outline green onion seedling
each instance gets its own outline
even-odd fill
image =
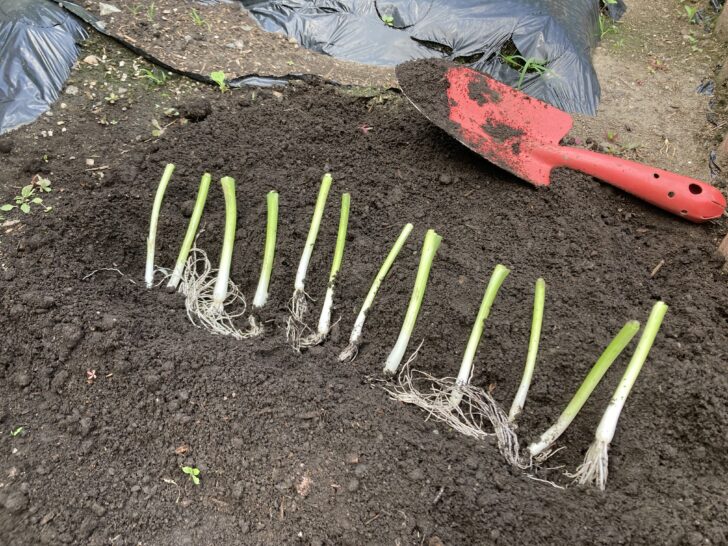
[[[443,238],[431,229],[426,233],[415,283],[403,324],[396,343],[386,361],[383,371],[385,375],[392,376],[397,372],[405,352],[414,328],[424,296],[433,260]]]
[[[326,173],[322,179],[312,219],[307,238],[299,264],[294,285],[294,291],[289,306],[290,314],[287,325],[286,338],[296,350],[300,349],[303,335],[309,329],[303,320],[308,310],[307,296],[305,290],[305,282],[309,264],[315,245],[329,192],[332,184],[332,174]]]
[[[343,362],[352,360],[356,357],[361,340],[364,324],[373,304],[374,300],[381,285],[387,276],[394,262],[409,236],[413,228],[412,224],[408,223],[404,227],[379,270],[372,284],[354,324],[350,337],[348,346],[343,350],[339,356],[339,360]]]
[[[641,327],[638,321],[629,321],[612,340],[598,359],[567,406],[557,420],[555,424],[542,434],[538,441],[534,442],[527,447],[532,458],[543,460],[550,456],[550,448],[565,431],[576,416],[611,365],[620,355]]]
[[[508,463],[520,468],[525,468],[519,453],[520,449],[517,436],[509,424],[506,413],[488,391],[471,384],[474,360],[490,310],[501,286],[511,271],[499,263],[494,269],[487,286],[464,353],[458,377],[436,378],[427,373],[409,369],[406,364],[398,376],[397,383],[388,390],[394,399],[419,406],[426,411],[429,417],[433,417],[443,422],[461,434],[478,439],[482,439],[495,434],[499,450]],[[425,380],[428,385],[428,390],[420,390],[417,386],[416,375]]]
[[[217,334],[234,336],[237,340],[249,337],[235,325],[234,319],[245,314],[245,300],[239,289],[230,279],[230,274],[237,222],[237,214],[235,188],[235,180],[230,177],[223,177],[221,181],[225,202],[225,225],[223,243],[218,270],[216,276],[205,252],[196,248],[192,249],[184,273],[182,282],[186,291],[186,298],[185,302],[188,315],[192,323],[199,327],[203,327]],[[198,264],[202,264],[203,272],[198,272]],[[235,310],[230,311],[236,305]]]
[[[327,288],[323,305],[319,320],[317,332],[304,340],[303,344],[309,346],[315,345],[321,343],[329,333],[333,300],[337,285],[339,272],[342,264],[346,240],[348,226],[350,203],[350,193],[343,193],[341,201],[341,207],[339,224],[334,256],[330,272]]]
[[[535,287],[531,329],[526,362],[520,385],[509,412],[509,422],[513,426],[524,408],[535,367],[539,345],[544,311],[546,284],[543,278],[538,278]]]
[[[502,284],[510,272],[510,270],[501,264],[497,264],[495,267],[488,284],[466,348],[456,382],[450,398],[450,404],[453,408],[459,405],[463,395],[460,387],[469,385],[473,372],[473,362],[483,333],[485,321],[487,320],[493,303]]]
[[[664,302],[660,301],[653,306],[641,337],[630,361],[597,428],[594,440],[587,452],[583,462],[571,476],[580,484],[594,483],[601,490],[605,489],[608,473],[608,450],[615,433],[617,424],[624,405],[650,351],[668,308]]]
[[[216,314],[222,313],[225,300],[228,294],[228,289],[237,221],[237,214],[235,188],[235,180],[230,177],[222,177],[221,182],[223,190],[225,203],[226,219],[223,244],[217,278],[213,294],[212,312]]]
[[[266,237],[263,261],[259,280],[253,301],[253,308],[252,313],[249,319],[250,326],[248,332],[251,337],[262,334],[263,328],[256,315],[258,311],[264,307],[268,299],[270,282],[275,254],[277,234],[279,203],[279,194],[275,191],[270,191],[267,195],[267,214]]]
[[[147,252],[145,276],[145,281],[147,288],[152,288],[154,279],[154,265],[155,251],[156,235],[159,216],[166,188],[171,178],[175,168],[175,164],[168,164],[165,168],[164,172],[157,189],[154,202],[150,221],[149,234],[147,240]]]
[[[202,178],[199,187],[195,204],[181,248],[173,271],[166,288],[173,290],[177,288],[182,278],[189,254],[194,242],[198,229],[201,217],[203,213],[207,197],[211,182],[211,174],[205,173]]]

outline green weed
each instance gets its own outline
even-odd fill
[[[200,485],[200,477],[199,479],[200,472],[199,468],[195,467],[185,466],[182,468],[182,472],[188,475],[192,481],[194,485]]]
[[[527,73],[536,73],[541,76],[548,72],[547,61],[538,59],[532,57],[526,58],[518,54],[507,55],[501,54],[500,57],[504,62],[519,72],[520,76],[515,89],[520,89]]]

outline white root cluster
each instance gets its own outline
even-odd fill
[[[305,316],[308,311],[308,301],[307,294],[301,289],[296,288],[289,303],[289,317],[287,321],[286,336],[287,341],[295,350],[299,351],[303,347],[307,332],[311,330],[304,320]]]
[[[359,342],[350,342],[344,350],[340,354],[338,358],[340,362],[351,362],[357,357],[359,348]]]
[[[601,440],[595,439],[589,448],[582,463],[573,474],[567,474],[567,476],[574,479],[574,481],[581,485],[594,484],[601,490],[605,490],[608,474],[608,454],[609,444]]]
[[[425,372],[410,369],[409,364],[414,358],[410,358],[399,373],[397,381],[385,388],[393,399],[420,407],[437,420],[442,421],[461,434],[481,440],[495,435],[499,450],[508,463],[522,469],[530,466],[521,459],[517,435],[511,427],[505,412],[487,391],[471,385],[457,386],[455,378],[449,377],[439,379]],[[425,383],[429,386],[429,391],[420,390],[416,384]],[[452,404],[453,393],[461,400],[459,404]]]
[[[249,316],[248,327],[246,332],[246,336],[251,338],[261,336],[264,332],[264,327],[262,322],[253,313]],[[255,310],[255,306],[253,309]]]
[[[245,314],[246,304],[243,294],[232,281],[228,281],[228,287],[226,297],[222,302],[216,301],[213,294],[217,277],[217,271],[213,269],[206,252],[194,246],[190,252],[180,285],[180,290],[185,296],[185,305],[189,319],[197,327],[206,329],[215,334],[231,336],[238,340],[252,337],[251,332],[242,330],[235,324],[235,320],[239,318]]]

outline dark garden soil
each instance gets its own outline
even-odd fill
[[[427,122],[402,98],[381,102],[346,96],[329,87],[300,86],[283,92],[207,93],[211,104],[192,105],[199,122],[169,126],[160,139],[144,142],[133,123],[107,127],[83,119],[61,139],[33,141],[22,132],[2,138],[2,177],[21,182],[42,171],[54,182],[51,214],[34,213],[0,232],[0,451],[0,544],[220,545],[225,544],[725,544],[728,539],[728,310],[728,281],[713,250],[726,223],[696,226],[667,215],[592,179],[561,170],[548,190],[537,190],[494,168]],[[526,353],[534,280],[542,275],[548,283],[542,350],[520,431],[523,444],[542,432],[559,413],[603,347],[628,318],[644,321],[654,301],[663,297],[671,309],[624,412],[611,451],[607,492],[580,487],[555,488],[506,466],[493,443],[468,440],[415,409],[390,400],[382,388],[381,367],[397,336],[413,283],[422,237],[431,226],[444,236],[410,350],[425,340],[413,366],[439,376],[455,374],[490,271],[499,261],[512,268],[493,309],[476,362],[474,381],[508,406],[516,390]],[[263,246],[265,192],[276,188],[281,194],[281,219],[266,336],[246,342],[211,335],[190,325],[180,296],[141,286],[148,216],[159,176],[169,160],[177,164],[160,219],[157,264],[172,266],[202,172],[237,178],[239,218],[232,277],[250,297],[255,289]],[[321,175],[330,168],[335,180],[306,290],[320,303],[334,245],[340,192],[351,191],[353,204],[349,237],[334,317],[341,318],[326,344],[298,355],[283,340],[286,308]],[[564,473],[578,466],[628,357],[620,358],[558,445],[564,446],[535,477],[568,486]],[[366,324],[364,345],[352,365],[336,361],[369,284],[394,239],[407,220],[416,226]],[[199,244],[216,260],[222,235],[223,201],[218,185],[210,194]],[[87,171],[69,156],[87,157],[101,153],[108,170]],[[202,483],[196,488],[179,467],[198,466]]]

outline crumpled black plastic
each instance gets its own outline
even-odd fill
[[[46,0],[0,0],[0,134],[31,122],[47,110],[57,98],[78,55],[76,44],[85,39],[87,35],[84,29],[76,19],[55,4]]]
[[[523,91],[567,111],[594,114],[600,97],[600,87],[591,62],[591,52],[598,40],[600,0],[240,0],[266,30],[282,32],[297,39],[303,47],[339,58],[371,64],[395,65],[408,60],[434,57],[451,59],[493,76],[510,85],[517,85],[521,75],[498,55],[501,51],[515,48],[525,58],[547,60],[546,74],[527,73],[520,86]],[[620,1],[605,4],[611,16],[617,19],[624,10],[624,4]]]

